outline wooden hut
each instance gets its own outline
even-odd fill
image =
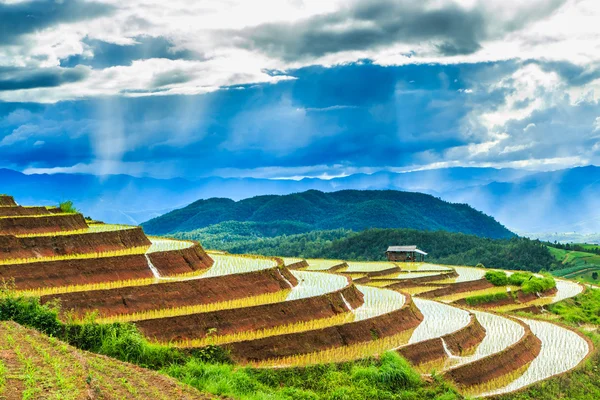
[[[427,253],[419,249],[418,249],[416,245],[412,245],[408,246],[391,246],[387,248],[386,254],[389,261],[408,262],[423,262],[425,257]]]

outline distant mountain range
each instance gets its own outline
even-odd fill
[[[288,221],[303,224],[307,231],[344,228],[359,231],[370,228],[407,228],[431,231],[443,230],[493,238],[509,238],[515,235],[492,218],[465,204],[451,204],[427,194],[386,190],[388,191],[347,190],[327,193],[314,190],[281,196],[275,195],[258,196],[236,202],[230,199],[218,198],[197,201],[181,209],[175,210],[142,224],[145,231],[150,234],[165,234],[192,231],[227,221],[281,223]]]
[[[0,169],[0,192],[12,193],[21,204],[55,204],[60,201],[70,199],[86,214],[109,222],[137,224],[189,204],[199,199],[218,197],[238,200],[264,194],[287,194],[314,189],[326,192],[348,189],[377,190],[397,190],[427,193],[451,202],[466,203],[494,217],[515,232],[568,232],[597,233],[600,220],[600,167],[590,166],[549,172],[538,172],[513,169],[475,168],[451,168],[400,173],[380,172],[371,175],[357,174],[328,180],[313,178],[298,180],[286,180],[210,177],[193,180],[140,178],[124,175],[97,176],[82,174],[39,174],[27,175],[7,169]]]

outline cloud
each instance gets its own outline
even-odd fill
[[[8,91],[55,87],[68,83],[78,82],[84,80],[89,74],[89,68],[79,66],[75,68],[26,68],[0,67],[0,91]]]
[[[140,36],[131,38],[132,43],[124,44],[109,43],[101,40],[85,38],[82,42],[84,46],[81,54],[72,55],[61,61],[61,66],[66,67],[73,67],[77,65],[86,65],[96,69],[102,69],[115,66],[124,66],[131,65],[134,60],[139,60],[155,58],[162,58],[172,60],[202,60],[206,58],[189,50],[176,48],[172,42],[163,37]]]
[[[34,0],[15,3],[0,3],[0,20],[2,23],[0,26],[0,44],[8,44],[13,43],[23,35],[34,33],[61,23],[75,22],[107,15],[116,10],[112,6],[95,2],[76,0],[44,1],[38,1]]]
[[[501,37],[510,32],[521,29],[530,23],[546,16],[562,5],[566,1],[560,0],[536,2],[536,7],[521,8],[520,12],[502,21],[502,15],[493,14],[483,6],[471,7],[461,6],[453,2],[375,0],[377,1],[354,1],[340,10],[291,23],[268,23],[243,29],[235,35],[237,40],[248,48],[262,51],[270,55],[290,61],[348,51],[371,50],[400,43],[407,44],[417,44],[424,41],[431,42],[437,53],[443,56],[450,56],[471,54],[481,49],[483,40]]]

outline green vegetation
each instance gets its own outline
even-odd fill
[[[550,311],[560,316],[563,320],[568,322],[571,324],[589,324],[600,325],[600,290],[589,289],[574,298],[564,300],[558,303],[547,306]]]
[[[477,306],[481,304],[484,304],[509,299],[512,294],[508,292],[502,292],[498,293],[494,293],[474,296],[466,297],[465,302],[470,306]]]
[[[600,256],[597,245],[579,244],[552,244],[548,249],[557,261],[555,266],[550,272],[556,276],[583,281],[591,283],[600,283]]]
[[[261,369],[237,367],[230,363],[226,354],[219,347],[209,346],[188,354],[171,347],[149,343],[132,324],[97,324],[92,317],[84,323],[63,323],[58,320],[58,309],[50,305],[41,305],[37,298],[16,297],[6,290],[0,303],[0,321],[11,320],[66,342],[78,348],[109,356],[163,372],[202,391],[242,399],[326,399],[330,400],[345,399],[428,399],[449,400],[462,398],[455,389],[436,376],[431,384],[423,381],[418,373],[403,359],[395,353],[386,353],[379,360],[371,359],[337,365],[322,365],[291,369]],[[38,384],[32,384],[32,388],[39,388]]]
[[[521,289],[525,294],[532,293],[541,293],[556,287],[556,283],[553,277],[546,276],[542,278],[535,277],[531,277],[530,279],[524,281],[521,285]]]
[[[550,276],[537,277],[530,273],[525,273],[521,272],[515,273],[508,277],[506,273],[502,271],[487,271],[484,277],[491,283],[496,286],[505,286],[507,285],[520,286],[523,293],[540,293],[553,288],[556,287],[555,279]]]
[[[168,234],[178,232],[190,232],[228,221],[266,223],[270,225],[228,225],[225,229],[234,234],[248,229],[258,232],[269,230],[283,234],[299,233],[316,230],[347,229],[358,231],[370,228],[408,228],[421,230],[459,232],[493,238],[509,238],[515,235],[492,218],[464,204],[452,204],[426,194],[394,191],[365,191],[347,190],[329,193],[311,190],[306,192],[280,196],[259,196],[235,202],[229,199],[217,198],[197,201],[181,209],[176,210],[142,224],[145,231],[151,234]],[[214,233],[220,231],[222,227],[215,227],[212,231],[203,233]]]
[[[556,261],[542,243],[525,238],[516,238],[495,240],[482,238],[472,235],[439,231],[420,231],[408,229],[371,229],[358,233],[340,229],[271,237],[246,237],[242,239],[236,236],[240,231],[233,230],[228,233],[207,233],[199,231],[172,235],[180,239],[199,240],[205,248],[218,249],[240,254],[249,253],[275,256],[356,260],[365,261],[380,261],[385,259],[385,251],[389,245],[400,244],[415,244],[429,253],[426,260],[430,262],[453,265],[474,265],[484,263],[486,267],[504,269],[518,269],[536,272],[548,268]]]
[[[506,273],[502,271],[488,271],[485,275],[485,279],[489,281],[491,283],[496,286],[506,286],[508,283],[508,278]]]
[[[63,213],[79,213],[79,210],[75,208],[73,202],[71,201],[64,201],[66,202],[61,202],[59,205],[59,207]]]

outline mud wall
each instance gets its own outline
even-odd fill
[[[194,244],[193,246],[185,249],[149,253],[148,256],[153,264],[157,269],[161,276],[168,276],[185,274],[209,268],[213,265],[214,261],[204,250],[199,244]]]
[[[344,297],[354,308],[363,304],[363,295],[353,284],[341,290],[313,297],[256,306],[231,309],[166,318],[147,320],[136,322],[136,324],[147,337],[163,342],[176,341],[188,339],[199,339],[205,337],[210,329],[216,329],[216,334],[221,335],[244,331],[249,331],[272,328],[278,326],[313,320],[333,317],[339,314],[351,311],[344,302]]]
[[[4,217],[5,216],[21,216],[42,215],[46,215],[51,214],[51,211],[45,207],[29,207],[16,206],[12,207],[0,207],[0,216]]]
[[[14,279],[16,289],[20,290],[47,287],[77,285],[145,278],[152,278],[153,274],[149,268],[144,255],[129,255],[127,256],[94,258],[86,259],[78,259],[5,265],[0,266],[0,281]]]
[[[448,348],[455,355],[460,355],[465,351],[481,343],[487,333],[474,314],[471,314],[471,319],[468,325],[463,328],[439,338],[435,338],[405,346],[396,351],[414,365],[419,365],[438,360],[448,358],[444,349],[442,339],[445,341]]]
[[[451,272],[436,275],[419,277],[417,278],[403,279],[396,283],[387,286],[387,288],[394,289],[414,286],[423,283],[431,282],[445,279],[459,277],[455,270]]]
[[[485,279],[480,279],[478,280],[450,284],[444,287],[423,293],[418,297],[429,298],[433,298],[451,295],[454,294],[461,293],[478,290],[481,290],[493,287],[495,286]]]
[[[16,202],[15,202],[13,197],[11,196],[4,195],[0,195],[0,206],[17,206]]]
[[[335,265],[331,267],[326,271],[329,272],[336,272],[342,269],[350,267],[349,266],[346,262],[342,262],[342,263]]]
[[[423,316],[413,302],[409,295],[403,307],[390,313],[368,319],[315,330],[268,337],[256,340],[242,341],[223,346],[230,350],[232,358],[236,361],[241,362],[255,361],[289,356],[297,354],[305,354],[328,349],[357,344],[370,342],[377,339],[391,336],[416,327],[422,321]]]
[[[91,311],[98,310],[100,316],[111,316],[145,311],[219,302],[280,291],[290,287],[274,267],[270,269],[245,273],[190,280],[160,283],[143,286],[137,286],[44,296],[40,299],[43,303],[56,299],[60,299],[63,310],[73,310],[77,315],[82,316]],[[282,269],[283,276],[291,275],[288,270]],[[294,277],[292,283],[297,284]]]
[[[296,262],[286,266],[289,269],[295,270],[298,269],[303,269],[309,267],[309,265],[306,260],[302,260],[298,262]]]
[[[128,229],[93,233],[81,233],[51,236],[25,237],[18,238],[12,235],[0,235],[0,260],[5,260],[19,258],[33,258],[75,254],[79,254],[120,250],[135,247],[150,246],[151,242],[147,238],[140,227]]]
[[[49,214],[37,216],[16,216],[0,218],[0,233],[16,235],[21,234],[46,233],[78,230],[87,229],[88,226],[84,218],[81,214]]]
[[[444,377],[462,386],[472,386],[482,384],[503,376],[519,369],[534,360],[538,355],[541,349],[541,341],[533,334],[528,326],[520,321],[518,321],[525,329],[525,334],[519,341],[500,352],[478,360],[449,370],[444,373]]]

